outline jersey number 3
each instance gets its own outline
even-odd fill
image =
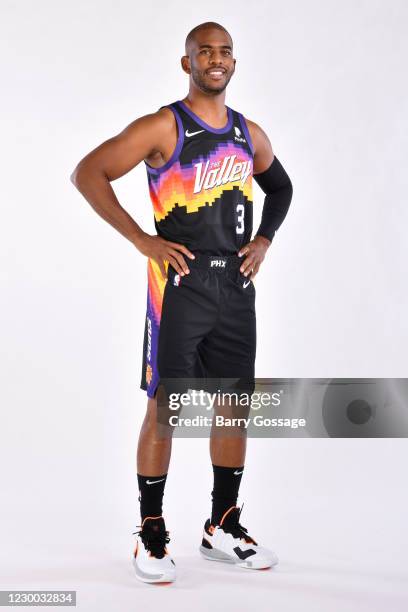
[[[238,224],[236,227],[236,234],[240,234],[244,233],[244,218],[245,208],[243,204],[238,204],[236,208],[236,210],[238,214],[237,218]]]

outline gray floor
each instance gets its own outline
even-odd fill
[[[209,513],[212,478],[207,452],[208,440],[176,440],[165,498],[165,516],[171,539],[169,547],[177,565],[179,579],[172,585],[159,587],[141,583],[135,578],[130,558],[134,542],[132,534],[137,524],[137,499],[133,464],[134,444],[122,445],[114,440],[108,454],[89,452],[87,462],[73,452],[65,464],[40,453],[32,461],[3,462],[2,499],[0,529],[0,588],[5,589],[64,589],[77,591],[78,608],[87,612],[131,611],[142,604],[165,605],[167,610],[226,610],[274,610],[278,612],[362,612],[402,612],[408,609],[408,553],[407,530],[408,501],[405,484],[407,453],[406,440],[251,440],[239,501],[245,503],[241,517],[242,523],[259,543],[276,551],[281,563],[271,571],[251,571],[201,559],[198,551],[204,522]],[[119,449],[124,455],[120,456],[111,449]]]

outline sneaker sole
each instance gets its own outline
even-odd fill
[[[146,583],[170,583],[175,581],[176,577],[176,572],[165,572],[161,574],[149,574],[141,570],[138,566],[134,557],[132,559],[132,564],[134,568],[137,578],[142,581]]]
[[[217,561],[221,562],[235,565],[247,569],[268,569],[278,564],[278,559],[266,564],[258,564],[254,565],[253,561],[240,561],[236,560],[227,554],[223,552],[216,549],[208,549],[200,545],[199,550],[202,557],[207,560],[213,561]]]

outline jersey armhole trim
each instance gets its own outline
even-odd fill
[[[176,109],[173,104],[170,104],[165,107],[171,109],[175,117],[176,121],[178,134],[176,146],[171,156],[167,162],[163,166],[156,168],[153,167],[145,161],[146,168],[148,172],[153,175],[158,175],[170,168],[170,167],[178,158],[182,149],[184,142],[184,130],[182,122],[180,117]]]
[[[251,150],[253,157],[254,155],[254,149],[253,145],[245,119],[242,114],[238,112],[238,115],[241,125],[243,131],[248,144]]]

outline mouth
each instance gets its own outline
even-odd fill
[[[212,70],[208,70],[207,73],[213,80],[221,80],[225,75],[226,71],[223,69],[210,69]]]

